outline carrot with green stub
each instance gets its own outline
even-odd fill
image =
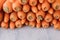
[[[23,11],[26,13],[30,11],[30,7],[27,3],[26,5],[23,5]]]
[[[36,17],[34,13],[33,12],[29,12],[27,15],[27,20],[30,21],[35,21]]]
[[[10,15],[10,20],[14,22],[18,20],[17,13],[16,12],[12,12]]]
[[[12,11],[12,6],[11,2],[7,1],[5,1],[5,3],[3,5],[3,11],[7,13],[11,13]]]
[[[18,1],[15,1],[12,5],[13,10],[16,12],[21,11],[22,10],[22,6],[20,5]]]

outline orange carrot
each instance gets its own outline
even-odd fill
[[[34,28],[36,23],[34,22],[36,21],[29,21],[29,27],[30,25],[33,29]]]
[[[33,12],[29,12],[27,15],[27,20],[30,21],[35,21],[36,17],[34,13]]]
[[[14,29],[15,27],[15,23],[11,21],[10,22],[10,27],[9,25],[10,29]]]
[[[26,19],[22,19],[21,22],[23,25],[25,23]]]
[[[58,21],[55,19],[53,19],[52,22],[53,25],[57,24]]]
[[[25,12],[29,12],[30,11],[30,7],[27,3],[27,5],[23,5],[23,11]]]
[[[42,3],[46,0],[39,0],[39,3]]]
[[[55,19],[59,19],[60,17],[60,11],[55,11],[55,14],[54,12],[53,16]]]
[[[54,0],[46,0],[50,3],[54,3],[56,1]]]
[[[8,26],[8,23],[2,22],[1,25],[2,28],[6,28],[7,30]]]
[[[5,1],[4,5],[3,3],[3,8],[4,12],[9,13],[13,12],[12,11],[12,5],[9,1]]]
[[[8,0],[9,2],[13,3],[17,0]]]
[[[54,25],[54,28],[58,30],[60,30],[60,22],[58,20],[57,24]]]
[[[37,4],[37,0],[29,0],[29,5],[32,6],[36,6]]]
[[[17,13],[18,17],[18,18],[23,19],[27,18],[26,17],[26,13],[22,12],[24,11],[20,11]]]
[[[48,13],[53,14],[54,12],[53,8],[50,8],[48,11]]]
[[[42,2],[42,10],[44,11],[48,11],[50,7],[50,5],[46,0],[43,4]]]
[[[13,12],[10,14],[10,20],[14,22],[17,21],[18,17],[17,18],[17,13]]]
[[[59,20],[60,22],[60,19]]]
[[[39,28],[41,28],[42,23],[41,25],[41,23],[36,23],[36,27]]]
[[[60,10],[60,0],[56,0],[52,5],[52,8],[55,10]]]
[[[37,6],[38,10],[41,10],[42,6],[41,8],[41,4],[38,4]]]
[[[6,0],[0,0],[0,11],[2,9],[3,5]]]
[[[8,22],[10,17],[8,13],[5,13],[4,18],[4,22]]]
[[[41,11],[38,11],[36,14],[37,19],[39,20],[43,20],[43,19],[45,16],[45,11],[44,13],[41,9]]]
[[[21,5],[24,5],[28,3],[28,0],[18,0]]]
[[[51,22],[53,18],[51,14],[48,14],[46,15],[44,20],[47,22]]]
[[[17,1],[13,3],[12,6],[13,10],[17,12],[22,10],[22,6],[18,3],[20,2],[18,2]]]
[[[43,20],[42,23],[42,27],[44,28],[48,28],[49,27],[49,23]]]
[[[15,23],[15,24],[17,28],[21,28],[22,26],[21,20],[17,20]]]
[[[3,14],[4,13],[0,12],[0,23],[3,19]]]
[[[38,12],[38,8],[35,6],[34,6],[31,8],[32,12],[37,13]]]

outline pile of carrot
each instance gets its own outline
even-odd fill
[[[24,27],[22,26],[26,25],[24,26],[29,26],[33,28],[36,27],[37,28],[41,28],[41,27],[45,28],[49,28],[50,26],[54,26],[54,29],[56,29],[60,30],[60,0],[2,0],[4,1],[0,0],[0,26],[3,28],[7,28],[5,29],[9,28],[12,29]]]

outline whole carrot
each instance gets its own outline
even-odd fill
[[[36,15],[37,19],[39,20],[43,20],[43,19],[45,16],[45,12],[41,10],[37,12]]]
[[[25,19],[26,17],[26,13],[22,12],[24,11],[19,11],[17,14],[19,19]]]
[[[15,24],[17,28],[21,28],[22,26],[21,20],[17,20],[15,23]]]
[[[55,19],[59,19],[60,17],[60,11],[55,11],[53,15],[53,16]]]
[[[26,5],[23,5],[23,11],[27,13],[28,12],[30,11],[30,7],[27,3]]]
[[[12,6],[13,10],[17,12],[22,10],[22,6],[20,5],[18,1],[17,1],[13,3]]]
[[[36,17],[34,13],[33,12],[29,12],[27,15],[27,20],[30,21],[35,21]]]
[[[4,18],[4,22],[8,22],[10,17],[11,16],[7,13],[5,13]]]
[[[37,13],[38,12],[38,8],[35,6],[34,6],[31,8],[32,12]]]
[[[47,22],[43,20],[42,23],[42,27],[44,28],[48,28],[49,26],[49,22]]]
[[[29,26],[33,28],[34,28],[36,23],[34,22],[36,21],[29,21]]]
[[[3,5],[3,11],[7,13],[11,13],[12,11],[12,5],[9,1],[5,1],[5,3]]]
[[[37,4],[37,0],[29,0],[29,5],[32,6],[36,6]]]
[[[21,5],[23,5],[27,4],[29,0],[18,0]]]
[[[44,11],[48,11],[50,7],[50,5],[46,0],[43,4],[42,2],[42,10]]]
[[[46,22],[50,22],[54,19],[53,18],[51,14],[47,14],[44,19]]]
[[[9,24],[10,29],[14,29],[15,27],[15,23],[11,21],[10,22],[10,26]]]
[[[60,10],[60,0],[56,0],[52,5],[52,8],[55,10]]]
[[[2,28],[6,28],[7,30],[8,26],[8,23],[4,22],[2,22],[1,25]]]
[[[48,11],[48,13],[53,14],[54,13],[54,9],[52,8],[51,7]]]
[[[14,22],[17,21],[18,17],[17,18],[17,13],[16,12],[12,12],[10,15],[10,20]]]

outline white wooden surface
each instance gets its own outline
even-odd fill
[[[47,29],[39,28],[41,29],[27,27],[22,27],[24,28],[18,28],[14,30],[6,29],[8,30],[0,28],[0,40],[60,40],[60,31],[58,30],[54,30],[53,27],[51,27]]]

